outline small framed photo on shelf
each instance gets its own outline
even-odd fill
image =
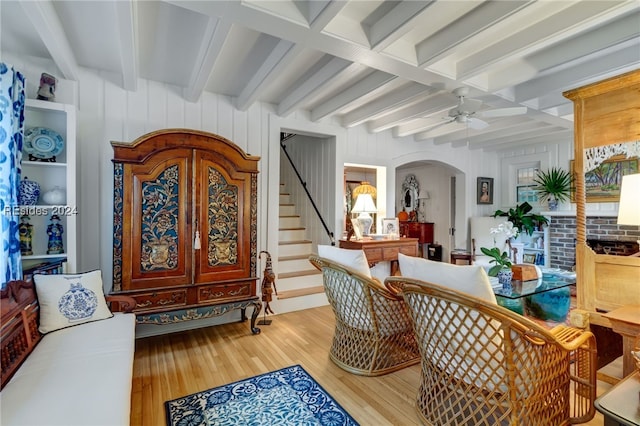
[[[535,264],[536,258],[536,254],[524,254],[523,257],[523,263],[531,264]]]
[[[494,179],[486,177],[477,177],[477,204],[493,204],[493,183]]]
[[[383,218],[382,221],[382,233],[388,235],[393,235],[398,236],[399,234],[399,219],[397,218]]]

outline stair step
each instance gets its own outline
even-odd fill
[[[301,272],[311,270],[316,270],[314,266],[308,261],[309,254],[302,256],[288,256],[288,259],[284,260],[281,258],[278,259],[278,273],[286,273]]]
[[[314,268],[313,270],[303,271],[294,272],[280,273],[278,275],[278,279],[281,279],[302,276],[316,275],[320,275],[323,273],[322,272]]]
[[[290,290],[281,292],[279,292],[277,296],[279,300],[287,299],[297,297],[301,297],[313,294],[324,293],[324,286],[316,286],[312,287],[304,288],[294,290]]]
[[[278,220],[279,228],[279,229],[288,228],[297,228],[301,227],[301,221],[300,216],[294,216],[279,216],[279,222]]]
[[[305,244],[310,244],[313,242],[309,240],[296,240],[294,241],[283,241],[279,242],[279,245],[286,245]]]
[[[278,257],[278,261],[280,262],[292,260],[296,260],[303,259],[308,260],[310,253],[309,254],[305,254],[286,256],[282,256]]]
[[[296,214],[295,205],[293,204],[280,204],[279,209],[279,215],[282,216],[292,216]]]

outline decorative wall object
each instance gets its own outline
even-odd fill
[[[493,194],[494,190],[493,187],[493,183],[494,179],[486,177],[477,177],[477,204],[493,204]]]
[[[622,180],[622,176],[639,172],[639,161],[638,157],[628,158],[623,155],[616,155],[598,164],[594,164],[592,169],[584,173],[585,194],[587,203],[602,202],[618,202],[620,198],[620,191]],[[575,161],[571,160],[570,164],[571,170],[571,174],[575,176],[574,165]],[[575,188],[571,193],[571,201],[575,203]]]
[[[409,212],[416,210],[418,208],[418,204],[419,184],[414,174],[410,174],[406,176],[404,181],[402,185],[401,202],[402,210]]]

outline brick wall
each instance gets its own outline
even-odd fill
[[[549,225],[550,253],[550,267],[568,270],[573,270],[575,266],[576,219],[575,216],[552,216]],[[617,217],[600,217],[592,216],[587,218],[587,239],[607,240],[633,243],[637,251],[637,246],[636,241],[640,239],[640,227],[636,226],[616,225]]]

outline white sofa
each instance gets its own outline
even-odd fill
[[[92,426],[97,425],[121,426],[129,424],[135,338],[135,314],[116,312],[112,317],[68,327],[48,333],[41,337],[35,329],[35,318],[39,318],[37,304],[33,301],[8,301],[4,298],[3,303],[3,322],[11,315],[16,325],[11,329],[7,323],[3,323],[3,363],[5,359],[5,350],[9,347],[16,348],[15,365],[3,365],[3,382],[8,368],[15,371],[0,393],[0,423],[4,426],[24,425],[35,426],[64,425]],[[20,345],[25,338],[24,330],[30,330],[29,345]]]

